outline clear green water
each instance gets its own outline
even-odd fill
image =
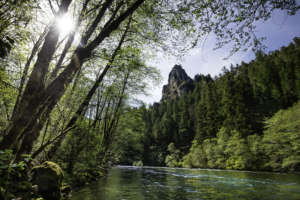
[[[87,186],[78,191],[73,192],[72,200],[300,200],[300,174],[288,174],[253,172],[218,170],[188,169],[161,168],[147,167],[141,168],[120,166],[110,170],[108,176],[95,183]]]

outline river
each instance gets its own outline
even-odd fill
[[[111,169],[108,175],[97,182],[86,186],[78,191],[73,192],[72,200],[300,200],[300,174],[295,174],[270,173],[260,172],[236,171],[228,170],[190,169],[167,168],[155,167],[143,167],[143,168],[124,166],[119,166]]]

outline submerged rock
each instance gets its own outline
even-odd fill
[[[32,173],[33,171],[32,179],[32,183],[33,185],[37,185],[38,189],[38,193],[46,200],[59,200],[61,197],[61,186],[63,178],[63,173],[61,169],[58,164],[54,163],[55,162],[46,161],[41,165],[33,168]]]

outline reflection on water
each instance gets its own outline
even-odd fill
[[[300,200],[300,175],[293,174],[261,173],[238,171],[216,170],[182,169],[145,167],[141,168],[120,166],[112,169],[108,176],[93,184],[89,185],[73,194],[72,200]]]

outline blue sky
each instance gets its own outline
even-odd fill
[[[254,55],[252,51],[242,52],[237,53],[228,59],[224,60],[225,57],[229,55],[230,47],[226,47],[217,50],[213,50],[215,43],[214,35],[210,35],[202,46],[192,50],[185,56],[179,60],[173,57],[166,58],[165,56],[159,57],[151,63],[151,65],[157,67],[161,72],[163,79],[162,84],[155,86],[150,86],[151,88],[148,92],[150,96],[139,96],[138,98],[148,104],[152,104],[154,102],[159,102],[161,98],[162,86],[168,82],[168,75],[172,68],[176,64],[181,64],[189,76],[192,78],[197,74],[210,74],[213,76],[218,75],[223,67],[228,67],[232,64],[239,64],[241,61],[248,62],[254,58]],[[267,47],[267,51],[272,51],[278,49],[282,46],[288,45],[296,36],[300,37],[300,12],[293,16],[288,16],[283,12],[277,10],[268,21],[257,23],[257,36],[267,37],[264,43]]]

